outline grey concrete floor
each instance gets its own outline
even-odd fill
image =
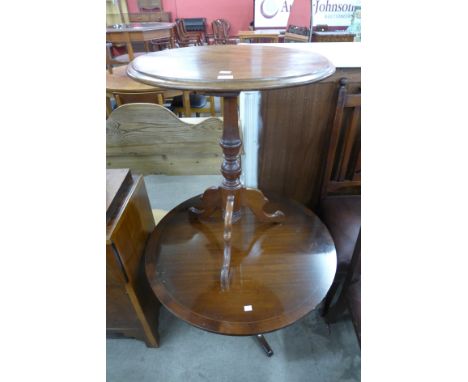
[[[352,324],[347,318],[335,324],[328,326],[316,310],[289,327],[264,335],[274,350],[274,356],[268,358],[253,337],[235,337],[213,334],[191,326],[162,308],[160,319],[160,348],[154,349],[147,348],[143,342],[130,339],[107,339],[107,382],[132,381],[147,382],[199,382],[204,381],[227,382],[249,381],[264,382],[300,382],[304,381],[329,382],[348,382],[360,380],[360,350]],[[206,187],[219,184],[220,176],[192,176],[188,177],[148,176],[145,180],[152,208],[168,210],[191,196],[201,193]]]

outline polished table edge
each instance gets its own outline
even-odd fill
[[[114,72],[112,74],[106,71],[106,92],[132,93],[142,93],[140,94],[148,93],[152,93],[158,91],[168,91],[168,88],[160,88],[155,86],[144,84],[131,78],[127,74],[127,66],[129,66],[125,64],[120,66],[113,69]],[[122,85],[122,84],[126,86],[122,87],[117,87],[117,85]]]
[[[150,22],[146,23],[142,22],[140,23],[133,23],[136,24],[143,24],[143,26],[139,26],[129,27],[120,28],[106,27],[106,33],[111,33],[118,32],[116,33],[125,32],[130,32],[128,33],[134,32],[147,31],[158,30],[162,30],[174,27],[176,23],[170,22]],[[133,25],[131,23],[124,25]]]
[[[157,86],[163,88],[183,90],[193,90],[222,93],[248,91],[276,89],[305,85],[311,83],[317,82],[334,74],[336,69],[333,65],[325,72],[319,74],[313,73],[297,77],[282,78],[280,84],[277,78],[268,79],[230,80],[186,80],[171,78],[159,78],[140,73],[134,69],[131,62],[127,69],[128,75],[133,79],[152,86]]]
[[[327,57],[317,53],[313,53],[324,67],[314,72],[309,72],[305,71],[298,74],[287,76],[282,76],[280,72],[273,77],[256,77],[240,79],[236,78],[226,79],[220,79],[214,76],[208,79],[196,79],[177,77],[173,77],[169,75],[149,74],[135,68],[140,65],[140,61],[144,60],[144,65],[148,65],[149,60],[158,60],[158,55],[162,55],[161,59],[165,60],[169,58],[182,60],[186,54],[191,55],[195,50],[199,51],[204,50],[203,54],[207,55],[215,53],[219,50],[223,49],[230,54],[246,54],[244,47],[249,46],[248,53],[254,58],[258,50],[264,54],[285,53],[285,50],[273,45],[267,48],[269,50],[264,53],[260,44],[244,44],[240,45],[220,45],[196,47],[189,47],[177,49],[176,56],[169,56],[170,52],[165,51],[157,52],[153,52],[136,58],[127,66],[127,74],[135,80],[150,85],[166,88],[185,90],[194,90],[212,92],[232,92],[277,89],[304,85],[320,81],[334,74],[336,69]],[[297,49],[292,53],[304,55],[303,50]],[[203,53],[196,53],[200,55]]]

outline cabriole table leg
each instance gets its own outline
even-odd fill
[[[218,209],[222,209],[224,215],[224,213],[229,195],[234,197],[234,203],[232,215],[232,221],[233,223],[239,220],[241,216],[241,207],[245,206],[251,209],[259,220],[267,222],[273,222],[278,223],[284,221],[284,214],[280,211],[276,211],[272,214],[266,213],[263,209],[268,202],[268,200],[260,190],[247,188],[243,187],[240,181],[241,170],[240,155],[240,151],[242,144],[239,132],[237,102],[238,92],[224,95],[224,119],[223,132],[220,144],[223,150],[224,159],[221,168],[221,172],[224,178],[220,187],[207,189],[202,196],[201,205],[199,208],[192,207],[189,211],[203,218],[207,218]]]

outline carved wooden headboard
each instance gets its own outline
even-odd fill
[[[218,118],[179,118],[169,110],[159,105],[142,103],[133,103],[120,106],[111,113],[106,124],[106,156],[107,168],[129,168],[135,173],[146,174],[189,175],[219,175],[222,159],[222,152],[218,144],[222,133],[222,120]]]

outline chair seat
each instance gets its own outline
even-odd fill
[[[206,106],[207,104],[207,97],[202,95],[196,94],[190,94],[190,107],[193,109],[202,108]],[[171,109],[180,108],[184,107],[183,106],[183,97],[179,95],[179,96],[174,97],[171,104]]]
[[[130,62],[128,54],[123,54],[121,55],[112,57],[113,60],[120,62],[123,64],[127,64]],[[135,57],[146,54],[145,52],[138,52],[134,53],[134,55]]]
[[[361,199],[360,195],[340,195],[338,196],[328,196],[322,200],[320,208],[320,213],[322,220],[329,230],[334,240],[337,253],[337,258],[338,264],[337,273],[341,273],[345,271],[350,263],[360,229],[361,225]]]
[[[347,293],[347,298],[348,306],[351,316],[359,341],[360,343],[361,335],[361,281],[360,278],[357,282],[350,284]]]

